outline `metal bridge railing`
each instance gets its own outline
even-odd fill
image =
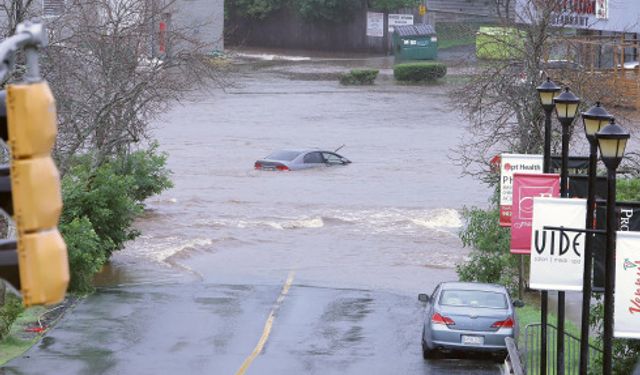
[[[540,374],[540,354],[541,346],[540,339],[542,327],[540,323],[526,325],[524,336],[524,345],[521,357],[524,368],[527,375],[535,375]],[[580,345],[580,338],[565,332],[565,375],[579,375]],[[548,336],[546,352],[547,352],[547,375],[553,375],[557,373],[557,361],[556,352],[557,328],[551,324],[547,324]],[[590,361],[602,355],[602,350],[594,346],[590,345],[589,354]]]

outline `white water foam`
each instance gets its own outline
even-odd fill
[[[453,209],[417,210],[385,209],[383,210],[333,210],[318,212],[311,216],[293,217],[237,218],[221,218],[200,220],[194,224],[198,226],[213,226],[221,228],[236,228],[245,229],[265,227],[280,230],[305,229],[317,229],[329,226],[338,226],[348,224],[356,230],[377,233],[386,233],[391,232],[413,234],[418,233],[426,229],[450,233],[455,233],[464,225],[459,212]]]
[[[296,56],[277,55],[273,54],[261,54],[241,53],[237,53],[236,55],[243,58],[254,59],[268,61],[308,61],[312,59],[310,57]]]
[[[309,217],[311,218],[291,219],[267,219],[259,220],[261,219],[248,220],[224,221],[216,220],[215,223],[220,225],[227,226],[232,225],[241,228],[270,227],[277,230],[294,229],[317,228],[321,228],[325,226],[323,219],[320,217]]]
[[[211,246],[214,242],[210,239],[183,239],[176,237],[160,237],[140,236],[133,242],[123,250],[127,255],[140,256],[160,262],[166,262],[169,258],[187,250]]]

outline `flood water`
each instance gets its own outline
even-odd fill
[[[454,266],[467,254],[457,235],[463,224],[460,210],[465,206],[486,206],[490,192],[478,181],[461,175],[461,169],[450,160],[467,123],[452,108],[448,95],[451,85],[407,86],[394,84],[384,70],[375,87],[343,87],[334,80],[305,80],[292,73],[345,71],[346,67],[369,62],[345,61],[309,61],[258,68],[249,66],[227,77],[234,82],[234,87],[195,94],[154,123],[153,135],[168,154],[175,187],[148,202],[148,211],[137,224],[143,235],[114,257],[114,268],[152,262],[185,277],[193,277],[210,282],[239,282],[248,279],[267,282],[291,270],[298,272],[298,280],[313,285],[383,289],[404,294],[431,288],[438,280],[455,278]],[[277,149],[315,147],[332,150],[344,145],[340,153],[354,162],[349,166],[290,172],[254,171],[253,162]],[[118,280],[114,282],[153,282],[156,275],[138,276],[133,280]]]

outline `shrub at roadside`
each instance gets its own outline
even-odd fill
[[[166,154],[157,152],[157,144],[148,149],[135,152],[109,160],[97,168],[91,168],[91,158],[87,156],[76,159],[76,163],[62,179],[62,189],[64,206],[59,228],[67,244],[71,277],[69,291],[85,293],[93,290],[92,281],[94,276],[115,251],[122,249],[126,242],[138,236],[139,232],[132,227],[134,220],[143,212],[143,200],[172,186],[166,166]]]
[[[508,228],[504,228],[499,225],[499,210],[496,206],[486,210],[475,208],[463,210],[463,216],[467,223],[460,236],[464,246],[472,246],[474,250],[470,252],[468,260],[456,266],[456,270],[461,281],[471,281],[491,283],[498,283],[504,285],[512,292],[516,291],[518,286],[518,269],[517,258],[510,253],[510,232]]]
[[[6,293],[4,300],[5,304],[0,307],[0,339],[4,338],[10,331],[12,324],[18,316],[24,309],[24,308],[20,299],[14,295],[10,293]]]
[[[360,69],[356,70],[352,70],[348,73],[341,74],[339,79],[341,84],[346,85],[372,85],[377,77],[379,72],[378,70],[372,69]]]
[[[416,82],[433,81],[444,77],[447,71],[446,65],[435,62],[416,62],[414,63],[407,63],[399,64],[394,66],[394,76],[397,81]]]
[[[91,292],[93,290],[92,281],[95,274],[100,271],[107,259],[106,254],[106,249],[102,248],[102,244],[91,223],[87,217],[75,218],[69,223],[61,223],[60,230],[63,234],[67,247],[71,277],[69,285],[69,290],[82,294]]]

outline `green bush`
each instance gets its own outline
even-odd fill
[[[0,339],[6,337],[10,331],[11,326],[18,316],[24,309],[21,300],[16,296],[10,293],[6,293],[5,300],[5,304],[0,307]]]
[[[281,8],[285,2],[285,0],[225,0],[225,12],[229,9],[234,9],[240,16],[245,17],[259,19],[263,19],[273,12]]]
[[[360,69],[356,70],[351,70],[349,73],[341,74],[339,79],[341,84],[346,85],[372,85],[377,77],[379,72],[378,70],[372,69]]]
[[[168,155],[165,153],[158,152],[158,144],[153,142],[148,149],[136,151],[130,154],[125,157],[121,157],[114,162],[115,172],[121,175],[133,176],[133,184],[131,187],[130,196],[139,203],[141,203],[148,198],[174,186],[170,178],[171,172],[165,168]]]
[[[352,19],[355,12],[363,8],[363,2],[360,0],[298,0],[292,3],[298,13],[304,18],[311,21],[342,22],[349,21]]]
[[[71,278],[69,290],[80,293],[91,292],[93,276],[99,271],[114,251],[122,249],[126,242],[138,236],[139,232],[133,228],[134,220],[142,213],[144,200],[172,186],[170,179],[170,171],[165,167],[167,156],[157,151],[157,145],[153,144],[149,149],[134,152],[109,159],[99,167],[93,167],[91,155],[85,155],[75,158],[74,163],[62,179],[62,192],[64,205],[60,223],[60,230],[67,243]]]
[[[613,355],[613,374],[632,374],[636,365],[640,359],[640,341],[632,339],[614,339],[612,351]],[[598,347],[603,348],[602,336],[604,317],[604,309],[603,298],[601,294],[594,294],[597,303],[591,305],[590,323],[591,328],[595,333],[593,336]],[[602,374],[603,359],[601,354],[592,359],[589,368],[589,375]]]
[[[130,195],[134,190],[134,178],[129,175],[122,175],[117,173],[112,163],[108,162],[94,170],[87,164],[76,165],[67,172],[62,181],[62,186],[64,207],[60,223],[70,223],[75,219],[85,217],[90,221],[97,235],[108,258],[113,251],[121,249],[126,241],[134,239],[139,233],[132,226],[134,220],[142,211],[142,206]]]
[[[447,71],[446,65],[435,62],[417,62],[413,63],[407,63],[399,64],[394,66],[394,77],[399,81],[419,82],[436,80],[445,76]]]
[[[468,260],[456,266],[456,270],[461,281],[472,281],[492,283],[498,283],[504,285],[512,292],[516,291],[518,286],[518,269],[517,258],[510,253],[510,229],[499,226],[499,210],[496,206],[487,210],[474,208],[463,210],[463,216],[467,223],[460,236],[464,246],[472,246],[474,250],[470,252]]]
[[[79,293],[88,293],[93,291],[92,281],[95,274],[100,271],[107,259],[107,249],[104,248],[90,221],[86,216],[81,218],[75,218],[69,223],[61,223],[60,228],[66,242],[69,259],[69,265],[71,277],[70,279],[69,290]]]

